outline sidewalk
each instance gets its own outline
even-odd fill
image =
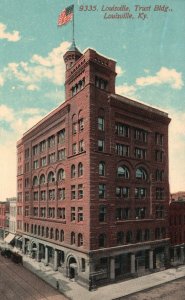
[[[129,280],[121,282],[115,283],[101,287],[94,291],[90,292],[75,282],[70,280],[69,278],[64,277],[62,273],[53,271],[52,267],[46,266],[41,262],[38,262],[24,254],[23,259],[23,265],[32,272],[55,288],[57,280],[59,284],[59,291],[63,294],[68,298],[74,300],[109,300],[118,299],[124,296],[126,296],[157,286],[167,283],[180,278],[185,277],[185,265],[180,266],[177,268],[172,268],[159,272]]]
[[[112,284],[102,287],[100,287],[96,290],[90,292],[75,282],[65,277],[59,272],[55,272],[49,267],[44,266],[42,262],[38,262],[24,255],[23,262],[24,266],[36,274],[51,285],[56,288],[56,281],[60,282],[59,283],[59,288],[60,292],[70,299],[75,300],[111,300],[125,296],[166,283],[180,278],[185,277],[185,265],[175,268],[168,269],[163,271],[140,277],[126,281]]]

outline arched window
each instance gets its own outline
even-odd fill
[[[83,164],[80,162],[78,165],[78,175],[79,177],[83,176]]]
[[[76,174],[76,169],[74,163],[71,167],[71,178],[75,178]]]
[[[101,161],[99,164],[99,175],[101,176],[105,176],[105,162]]]
[[[33,181],[33,186],[37,186],[38,184],[38,177],[36,176],[34,176]]]
[[[119,245],[124,243],[124,232],[120,231],[121,232],[117,232],[117,244],[119,244]]]
[[[72,245],[75,244],[75,233],[73,232],[71,232],[71,243]]]
[[[43,184],[45,184],[45,175],[43,173],[40,177],[40,182],[41,186]]]
[[[132,232],[130,231],[128,231],[126,235],[126,243],[131,243],[132,241]]]
[[[119,168],[118,166],[117,172],[117,176],[123,178],[128,179],[129,177],[129,171],[127,167],[125,166],[120,166]]]
[[[55,231],[55,240],[59,240],[59,230],[57,228]]]
[[[58,172],[58,181],[64,180],[65,178],[65,173],[64,169],[60,169]]]
[[[51,170],[48,175],[48,183],[51,183],[55,181],[55,177],[53,172]]]
[[[106,235],[104,234],[100,234],[99,237],[99,247],[105,247],[106,245]]]
[[[140,168],[139,167],[136,171],[136,179],[146,180],[147,178],[147,174],[145,170],[146,169]]]
[[[64,231],[62,229],[60,232],[60,241],[63,242],[64,240]]]
[[[83,236],[80,232],[78,235],[78,244],[79,248],[81,246],[83,246]]]

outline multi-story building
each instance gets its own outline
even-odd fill
[[[10,204],[9,213],[9,232],[13,234],[17,233],[16,232],[16,197],[11,197],[13,198],[7,198],[7,200],[8,200]]]
[[[175,264],[184,263],[185,261],[185,192],[177,192],[179,193],[172,194],[171,197],[171,202],[169,208],[169,227],[171,246],[171,256],[170,254],[173,263]]]
[[[1,201],[0,204],[0,238],[3,239],[4,239],[8,231],[9,225],[9,201]]]
[[[58,270],[70,277],[87,286],[116,280],[122,277],[162,268],[168,263],[169,253],[168,210],[169,195],[168,172],[168,125],[170,121],[167,113],[130,99],[115,94],[115,61],[107,58],[90,49],[86,50],[84,54],[80,53],[73,42],[71,48],[63,55],[66,66],[65,89],[65,102],[49,114],[24,134],[17,144],[18,158],[18,172],[17,181],[18,189],[17,212],[17,232],[23,235],[23,251],[30,253],[38,259],[53,266],[54,270]]]

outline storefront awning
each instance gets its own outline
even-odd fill
[[[15,235],[10,233],[5,237],[4,241],[7,243],[10,243],[15,237]]]

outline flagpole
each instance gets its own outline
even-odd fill
[[[75,16],[74,11],[74,4],[73,6],[73,43],[75,41],[74,32],[74,14]]]

